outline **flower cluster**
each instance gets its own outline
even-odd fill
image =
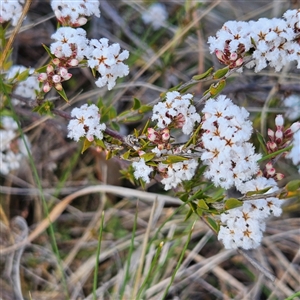
[[[295,10],[289,10],[284,15],[282,19],[276,18],[270,19],[262,18],[257,21],[251,21],[247,22],[239,21],[228,21],[223,25],[222,29],[217,32],[216,37],[210,37],[208,41],[211,53],[215,53],[220,62],[227,65],[232,68],[241,65],[246,54],[251,54],[252,60],[245,67],[255,67],[255,72],[258,72],[265,68],[269,65],[279,71],[289,62],[294,61],[298,61],[298,68],[300,68],[300,44],[298,43],[299,25],[299,11]]]
[[[162,177],[161,183],[164,184],[164,190],[170,190],[171,188],[175,188],[184,181],[192,179],[198,166],[198,161],[195,159],[189,159],[179,162],[174,163],[170,163],[160,162],[156,167],[152,166],[148,166],[145,162],[144,158],[140,158],[138,162],[133,162],[134,173],[133,174],[136,179],[141,179],[148,184],[150,181],[150,174],[155,171]],[[166,153],[171,154],[171,150]]]
[[[261,199],[244,201],[242,206],[227,211],[221,214],[221,223],[220,230],[218,234],[218,239],[222,241],[226,249],[231,249],[242,248],[246,250],[256,248],[260,245],[266,225],[266,220],[270,215],[280,216],[282,211],[281,207],[282,201],[275,197],[263,197],[269,193],[274,192],[278,189],[276,182],[272,179],[267,179],[263,177],[258,177],[241,185],[240,189],[244,194],[251,191],[252,192],[270,188],[265,194],[261,195]]]
[[[65,81],[71,78],[72,74],[68,72],[69,68],[76,66],[85,59],[89,67],[96,70],[100,75],[100,76],[95,83],[99,87],[107,86],[110,91],[115,86],[117,77],[118,78],[129,74],[129,67],[122,62],[129,57],[129,52],[125,50],[121,52],[120,45],[117,43],[110,45],[108,39],[104,38],[99,40],[93,39],[89,41],[86,37],[86,32],[83,28],[61,27],[51,37],[56,41],[50,45],[50,51],[55,57],[50,63],[46,73],[40,73],[39,80],[44,83],[43,92],[48,92],[53,86],[58,90],[62,90],[61,82]]]
[[[100,18],[100,12],[99,8],[100,0],[78,0],[74,1],[64,0],[51,0],[51,6],[59,22],[64,26],[69,26],[74,27],[81,26],[86,24],[87,20],[86,16],[90,16],[94,15]]]
[[[108,39],[103,38],[99,40],[92,39],[89,44],[89,48],[87,49],[86,54],[88,61],[88,66],[93,69],[97,70],[100,76],[96,82],[97,87],[102,87],[106,85],[110,91],[115,85],[115,82],[118,77],[122,77],[128,75],[129,71],[129,67],[122,62],[129,57],[129,53],[126,49],[121,52],[120,46],[117,42],[109,46]]]
[[[14,94],[31,100],[35,100],[36,96],[36,95],[40,90],[38,79],[37,77],[33,75],[34,71],[33,67],[29,69],[23,66],[15,65],[11,67],[6,75],[6,78],[8,81],[13,80],[21,73],[27,70],[28,70],[30,75],[25,80],[21,81],[19,81],[15,84],[13,92]],[[19,104],[19,103],[24,104],[24,103],[15,98],[11,98],[14,105]]]
[[[69,122],[68,127],[69,132],[68,137],[77,141],[82,137],[86,137],[89,141],[93,141],[95,137],[100,140],[104,139],[103,138],[103,132],[106,128],[105,124],[100,124],[100,118],[99,109],[96,105],[92,104],[92,105],[85,104],[78,108],[74,108],[71,113],[71,117],[74,118]]]
[[[7,0],[1,0],[0,11],[0,24],[6,22],[11,21],[11,26],[16,26],[19,19],[22,13],[23,8],[22,4],[24,4],[26,0],[13,0],[15,1]]]
[[[185,134],[189,134],[193,131],[195,123],[201,121],[200,115],[196,111],[195,107],[191,104],[193,96],[192,94],[188,94],[182,95],[176,91],[166,93],[166,99],[164,102],[160,102],[153,107],[153,111],[152,120],[155,121],[157,120],[157,127],[162,128],[169,127],[182,128],[182,132]]]
[[[248,119],[249,114],[244,108],[240,108],[224,95],[220,95],[215,99],[209,99],[206,104],[203,110],[204,116],[202,123],[202,133],[200,147],[203,152],[201,156],[202,162],[208,166],[205,173],[205,177],[212,180],[215,185],[228,189],[234,185],[238,188],[241,183],[250,179],[259,170],[257,160],[262,157],[254,152],[254,146],[248,142],[252,132],[252,124]]]
[[[76,66],[79,62],[83,60],[87,46],[88,40],[86,37],[86,31],[81,28],[61,27],[50,37],[56,41],[50,45],[51,53],[61,60],[65,60],[65,66]]]
[[[135,171],[134,172],[134,177],[137,179],[141,179],[145,182],[148,183],[150,182],[150,178],[149,176],[150,174],[153,170],[153,168],[147,165],[146,164],[144,159],[140,157],[139,161],[131,163]]]
[[[187,160],[180,162],[168,164],[162,163],[164,162],[159,163],[158,168],[158,170],[163,178],[161,181],[165,186],[164,187],[165,190],[168,190],[172,188],[176,188],[183,181],[192,179],[198,166],[198,161],[195,159],[187,159]]]
[[[142,19],[145,24],[151,24],[154,30],[157,30],[162,27],[165,21],[167,20],[168,16],[168,14],[165,5],[164,5],[160,3],[153,3],[142,15]]]
[[[3,116],[0,120],[0,135],[1,139],[0,148],[0,173],[7,175],[10,171],[18,169],[24,156],[27,156],[27,152],[24,144],[22,139],[16,138],[17,132],[18,127],[16,122],[12,118],[7,116]],[[29,143],[26,136],[24,136],[26,140],[27,146]]]

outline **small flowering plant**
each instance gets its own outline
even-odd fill
[[[255,135],[257,141],[253,143],[254,127],[250,115],[246,108],[239,106],[223,92],[230,75],[243,72],[245,68],[253,69],[256,73],[268,67],[278,72],[288,63],[296,63],[296,67],[300,69],[300,10],[289,10],[280,18],[269,19],[263,18],[256,21],[227,21],[216,35],[208,38],[209,50],[224,67],[216,70],[212,67],[202,74],[195,75],[187,82],[168,89],[149,104],[134,97],[130,109],[118,113],[112,105],[105,105],[101,99],[96,103],[86,103],[73,108],[69,114],[57,108],[54,103],[49,101],[48,93],[56,92],[71,105],[64,87],[72,77],[72,69],[90,69],[96,88],[105,88],[110,91],[115,87],[118,79],[129,75],[129,67],[125,61],[130,58],[129,51],[105,37],[90,40],[82,27],[92,15],[100,18],[99,1],[61,1],[52,0],[51,5],[59,24],[57,31],[51,37],[54,42],[44,48],[49,56],[49,62],[44,66],[35,70],[23,67],[11,66],[9,52],[1,61],[1,89],[6,91],[1,95],[5,107],[11,96],[13,106],[25,100],[36,101],[34,111],[62,116],[68,120],[67,137],[77,142],[82,141],[82,153],[92,146],[106,153],[107,160],[114,157],[126,165],[121,172],[125,178],[146,188],[157,182],[167,191],[174,190],[176,194],[189,208],[187,218],[194,214],[206,221],[227,249],[252,249],[260,246],[268,217],[281,215],[284,200],[300,193],[300,181],[296,180],[285,184],[280,184],[285,175],[278,165],[279,161],[289,159],[299,170],[300,154],[299,148],[300,123],[295,116],[286,126],[283,114],[278,114],[273,122],[275,126]],[[13,132],[16,126],[10,119],[2,118],[1,129],[7,138],[1,148],[2,175],[19,166],[18,158],[23,151],[12,151],[12,141],[16,138]],[[158,30],[168,18],[163,5],[152,5],[142,18],[146,24],[152,24],[154,30]],[[8,2],[1,8],[0,23],[10,21],[15,27],[21,1],[17,2],[15,16],[7,14]],[[212,83],[199,97],[190,91],[195,84],[208,82]],[[138,125],[131,134],[121,134],[121,126],[130,122]],[[229,189],[235,189],[240,195],[234,198],[228,196]],[[4,38],[1,47],[5,50],[8,44]],[[160,17],[160,22],[155,22],[156,12]]]

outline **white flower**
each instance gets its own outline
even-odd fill
[[[100,18],[100,12],[99,8],[100,0],[78,0],[74,1],[66,0],[51,0],[51,6],[57,18],[64,26],[68,25],[73,26],[81,26],[85,24],[87,20],[84,16],[90,16],[94,15]]]
[[[27,98],[31,100],[35,100],[36,98],[36,92],[40,92],[39,82],[36,76],[33,75],[34,71],[34,69],[33,68],[29,68],[29,74],[28,78],[22,81],[17,82],[15,86],[14,87],[13,93],[22,97]],[[28,69],[27,67],[15,65],[11,67],[6,75],[7,80],[11,79],[15,78],[14,77]],[[12,98],[12,101],[15,105],[20,103],[24,105],[24,102],[20,102],[17,98]]]
[[[190,134],[193,130],[195,123],[201,121],[200,115],[197,113],[195,107],[191,103],[193,96],[192,94],[186,94],[182,95],[176,91],[166,93],[166,99],[164,102],[160,102],[153,107],[153,112],[152,119],[153,121],[157,120],[157,126],[160,128],[165,128],[171,124],[176,128],[182,128],[183,134]]]
[[[0,120],[1,125],[0,134],[0,141],[1,139],[0,148],[0,173],[7,175],[10,171],[18,169],[24,156],[27,156],[27,150],[22,139],[16,139],[18,126],[16,122],[12,118],[7,116],[3,116]],[[26,135],[24,135],[25,140],[27,145],[30,146],[29,142]]]
[[[153,3],[142,15],[142,19],[145,24],[151,24],[154,30],[158,30],[159,28],[163,26],[168,17],[168,13],[167,13],[165,5],[164,5],[160,3]]]
[[[224,95],[220,95],[215,99],[209,99],[206,104],[202,112],[204,113],[204,119],[202,122],[202,128],[204,131],[201,136],[203,145],[201,150],[202,152],[201,159],[204,164],[208,166],[204,174],[205,178],[211,179],[216,186],[220,186],[227,189],[234,185],[238,186],[243,182],[249,180],[258,170],[257,160],[262,156],[255,154],[253,145],[248,142],[252,132],[252,124],[248,119],[249,114],[245,109],[233,104],[231,100]]]
[[[294,165],[299,167],[298,168],[299,174],[300,172],[300,129],[293,134],[293,139],[292,143],[293,147],[286,157],[291,159]]]
[[[194,159],[190,159],[180,162],[171,164],[167,164],[161,163],[158,166],[158,170],[161,171],[163,177],[164,177],[161,182],[165,185],[164,190],[168,190],[172,188],[176,188],[182,181],[186,180],[190,180],[194,176],[196,169],[198,165],[198,161]]]
[[[117,78],[126,76],[129,72],[129,67],[122,62],[129,57],[129,53],[126,49],[121,52],[120,44],[116,43],[109,45],[108,40],[109,39],[103,38],[99,40],[92,39],[86,52],[86,55],[88,59],[88,66],[97,70],[100,76],[96,82],[97,87],[102,87],[106,85],[110,91],[115,85]]]
[[[88,41],[86,38],[86,31],[81,28],[61,27],[50,37],[57,41],[50,45],[50,50],[52,54],[59,58],[72,58],[76,59],[80,61],[84,58],[86,50],[88,46]]]
[[[68,127],[69,132],[68,137],[73,139],[78,142],[81,137],[86,137],[89,141],[93,141],[95,137],[99,139],[103,139],[103,132],[106,128],[105,124],[100,124],[100,117],[99,110],[97,106],[93,104],[89,106],[85,104],[78,108],[74,108],[71,113],[71,115],[74,119],[70,120]]]
[[[240,21],[229,21],[224,24],[221,30],[216,33],[216,37],[209,37],[208,41],[211,53],[215,52],[220,62],[227,65],[231,68],[241,65],[240,61],[245,57],[246,53],[251,51],[253,60],[245,66],[251,68],[255,67],[255,72],[258,72],[270,65],[278,72],[289,62],[294,61],[298,62],[298,68],[300,68],[300,46],[296,38],[299,33],[299,11],[294,10],[288,11],[284,14],[284,19],[275,18],[271,19],[262,18],[257,21],[242,22]]]
[[[22,4],[24,4],[25,0],[1,0],[0,11],[0,23],[2,23],[10,21],[12,26],[16,26],[19,19],[22,13],[23,8]]]
[[[283,104],[287,109],[286,114],[285,112],[286,117],[290,120],[294,120],[300,118],[300,95],[295,94],[291,94],[283,100]],[[300,17],[300,14],[299,15]]]
[[[149,183],[150,181],[149,175],[153,170],[153,168],[146,165],[144,159],[142,158],[137,162],[133,162],[133,164],[132,165],[135,170],[134,173],[134,177],[137,179],[141,178],[144,182]]]

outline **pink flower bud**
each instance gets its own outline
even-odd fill
[[[61,91],[63,88],[61,84],[62,83],[59,83],[55,84],[55,89],[59,91]]]
[[[275,168],[272,168],[267,170],[267,173],[271,178],[276,172]]]
[[[68,65],[71,66],[75,67],[76,66],[80,63],[79,62],[77,59],[72,59],[68,61]]]
[[[156,134],[154,133],[156,133],[154,129],[153,128],[149,128],[147,129],[148,133],[147,137],[149,140],[150,141],[154,142],[156,138]]]
[[[60,67],[59,69],[59,73],[63,78],[68,72],[67,68],[63,67]]]
[[[269,170],[273,168],[273,166],[272,162],[268,162],[265,167],[267,171],[268,170]]]
[[[243,58],[240,58],[235,61],[235,66],[238,67],[242,65],[243,63]]]
[[[57,66],[61,63],[59,62],[61,62],[59,58],[54,58],[52,61],[53,64]]]
[[[280,128],[282,128],[282,127],[284,123],[284,117],[283,119],[282,115],[277,115],[275,119],[275,125]]]
[[[38,81],[43,82],[46,80],[47,80],[48,77],[46,73],[40,73],[38,76]]]
[[[53,66],[50,64],[49,64],[46,69],[47,73],[48,74],[52,73],[54,70]]]
[[[90,136],[87,136],[88,141],[90,142],[94,141],[94,136],[92,135],[88,135]]]
[[[278,147],[276,143],[274,142],[267,142],[267,147],[270,152],[274,152],[278,150]]]
[[[71,73],[67,73],[64,77],[63,75],[63,79],[66,81],[69,80],[72,76],[72,74]]]
[[[230,54],[230,60],[234,61],[237,60],[238,56],[237,53],[234,52]]]
[[[62,49],[56,48],[54,52],[54,54],[56,57],[57,58],[62,58],[64,56],[61,50]]]
[[[56,83],[60,83],[61,81],[61,76],[57,75],[53,75],[52,78],[53,82]]]
[[[169,129],[165,128],[162,132],[162,139],[163,141],[167,141],[171,138],[170,137]]]
[[[217,58],[222,62],[224,62],[226,59],[223,52],[220,50],[216,50],[215,53]]]
[[[275,134],[273,130],[269,129],[268,129],[267,133],[269,138],[271,138],[269,139],[273,141],[275,137]]]
[[[276,181],[280,181],[281,180],[285,177],[284,174],[280,173],[276,173],[274,178]]]
[[[78,18],[76,22],[76,26],[79,26],[77,27],[85,25],[87,22],[87,18],[83,17],[79,17],[81,18]]]
[[[43,87],[43,91],[46,93],[50,91],[51,89],[51,87],[49,83],[47,82],[46,82]]]
[[[297,122],[293,123],[290,127],[292,132],[294,133],[300,129],[300,122]]]
[[[277,130],[275,133],[275,141],[278,145],[279,144],[282,142],[283,138],[283,132],[281,130]]]

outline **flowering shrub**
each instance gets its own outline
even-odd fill
[[[212,68],[201,74],[195,75],[187,82],[168,89],[150,103],[134,98],[130,109],[118,113],[113,104],[105,105],[101,98],[97,103],[88,103],[72,108],[70,115],[56,107],[54,101],[49,101],[48,92],[55,92],[72,105],[64,86],[72,77],[72,69],[90,69],[90,75],[95,77],[95,85],[99,88],[113,89],[118,79],[129,75],[129,66],[124,62],[130,58],[129,51],[116,42],[112,43],[105,37],[98,39],[89,39],[86,31],[79,27],[85,24],[92,15],[100,18],[99,1],[61,1],[52,0],[51,5],[60,26],[51,37],[53,41],[49,47],[43,46],[50,57],[47,64],[35,70],[19,66],[9,67],[9,54],[1,60],[2,99],[6,110],[24,103],[23,99],[36,100],[34,111],[44,114],[52,114],[64,117],[68,120],[67,137],[83,144],[82,153],[92,146],[105,153],[108,159],[114,157],[128,163],[121,173],[129,180],[144,187],[154,182],[161,183],[166,191],[174,190],[179,198],[190,208],[187,217],[194,213],[206,221],[227,249],[252,249],[260,246],[268,217],[281,215],[284,200],[299,193],[299,180],[286,184],[280,183],[285,174],[276,170],[278,160],[292,162],[300,170],[300,130],[299,113],[291,112],[285,127],[283,114],[278,114],[273,122],[275,128],[268,128],[267,135],[263,132],[255,134],[254,125],[246,108],[239,106],[224,93],[225,84],[233,73],[241,73],[245,66],[257,73],[268,67],[280,72],[287,63],[296,63],[296,68],[300,69],[300,10],[287,10],[282,18],[262,19],[255,21],[227,21],[219,31],[208,39],[210,52],[226,67],[216,70]],[[0,119],[2,140],[1,149],[1,174],[7,174],[19,166],[21,157],[25,155],[15,133],[17,125],[10,117]],[[142,17],[144,23],[152,25],[154,30],[159,30],[167,18],[166,7],[154,3]],[[15,27],[21,12],[19,0],[13,7],[5,0],[0,12],[0,23],[9,22]],[[189,91],[194,84],[212,82],[200,98]],[[131,134],[121,134],[120,127],[127,121],[140,122]],[[289,96],[282,101],[284,106],[291,107],[300,100]],[[235,198],[229,198],[228,191],[233,188],[241,194]],[[14,143],[19,144],[13,150]],[[2,48],[8,45],[3,42]]]

